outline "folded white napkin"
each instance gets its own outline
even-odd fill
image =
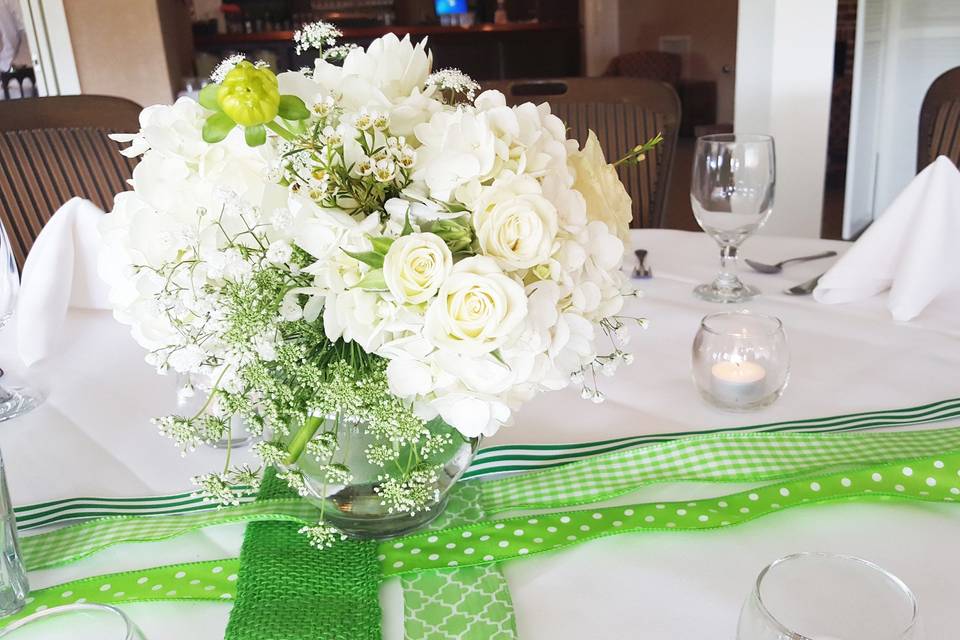
[[[907,187],[838,262],[823,277],[813,294],[817,301],[825,303],[843,303],[867,298],[889,289],[887,305],[896,321],[912,320],[936,297],[949,291],[960,292],[960,172],[948,158],[942,156],[915,177]]]
[[[105,213],[88,200],[75,197],[63,205],[51,218],[40,232],[25,262],[16,314],[19,354],[27,366],[50,354],[58,344],[68,308],[108,309],[108,285],[98,276],[97,267],[101,239],[97,226]]]

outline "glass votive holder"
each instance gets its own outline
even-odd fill
[[[747,311],[714,313],[703,318],[692,347],[692,372],[695,385],[705,400],[722,409],[733,411],[748,411],[771,405],[783,392],[789,379],[790,357],[781,321],[777,318]]]
[[[918,616],[917,602],[909,588],[898,578],[871,562],[851,556],[812,552],[789,555],[772,563],[761,572],[741,611],[736,640],[919,640],[923,637]]]

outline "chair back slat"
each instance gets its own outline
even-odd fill
[[[618,166],[618,173],[633,201],[633,227],[662,227],[680,116],[679,101],[673,87],[657,81],[629,78],[569,78],[544,80],[523,80],[485,83],[484,88],[502,91],[511,106],[525,102],[549,102],[553,113],[566,123],[570,137],[583,144],[590,130],[595,132],[607,158],[611,162],[627,154],[635,146],[662,132],[665,141],[637,167]]]
[[[121,155],[117,144],[107,138],[109,133],[137,131],[140,106],[124,99],[98,96],[70,96],[17,100],[0,106],[0,215],[9,236],[16,261],[21,268],[35,239],[44,225],[58,208],[71,197],[78,196],[88,199],[104,210],[111,209],[114,194],[126,190],[136,161]]]
[[[938,77],[927,91],[922,104],[920,114],[918,136],[917,168],[918,172],[934,161],[939,155],[946,155],[956,164],[960,165],[960,67],[955,67]]]

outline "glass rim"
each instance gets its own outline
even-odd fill
[[[777,632],[792,640],[814,640],[809,637],[788,628],[779,621],[767,607],[761,594],[761,586],[765,577],[774,568],[785,563],[810,558],[818,558],[844,561],[859,564],[877,573],[894,584],[906,597],[911,609],[910,620],[906,627],[897,631],[902,636],[916,628],[918,621],[918,603],[915,595],[909,587],[897,576],[876,564],[868,560],[852,555],[823,552],[801,552],[782,557],[772,562],[763,569],[755,580],[753,595],[761,612],[775,628]]]
[[[701,136],[696,139],[697,142],[720,143],[760,143],[773,142],[773,136],[768,134],[748,133],[717,133]]]
[[[21,629],[32,623],[47,617],[65,613],[81,611],[95,611],[109,614],[118,618],[125,628],[124,640],[136,640],[138,629],[127,615],[117,607],[105,604],[83,602],[85,603],[75,603],[52,607],[35,612],[25,617],[15,621],[0,630],[0,638],[8,637],[12,633]]]
[[[781,320],[775,316],[755,312],[748,310],[741,310],[737,311],[724,311],[712,313],[705,316],[701,319],[700,326],[701,330],[710,334],[718,336],[723,336],[744,337],[743,333],[735,331],[722,331],[709,326],[710,322],[717,319],[727,317],[747,317],[756,319],[769,324],[763,334],[769,336],[775,335],[783,331],[783,324]]]

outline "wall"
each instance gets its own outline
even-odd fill
[[[690,36],[691,44],[690,53],[684,61],[682,80],[713,81],[717,83],[717,122],[733,122],[735,76],[732,72],[726,74],[722,68],[728,64],[732,69],[736,60],[738,0],[619,0],[619,47],[622,52],[657,49],[660,36]]]
[[[737,80],[735,95],[735,130],[741,132],[770,133],[775,139],[777,157],[777,185],[774,212],[764,230],[767,234],[820,237],[832,79],[837,0],[741,0],[738,21]]]
[[[175,70],[166,53],[157,0],[63,0],[73,50],[82,93],[121,96],[135,101],[142,105],[171,102],[174,96],[173,75],[179,75],[179,69]],[[179,0],[158,0],[173,5],[183,5]]]

